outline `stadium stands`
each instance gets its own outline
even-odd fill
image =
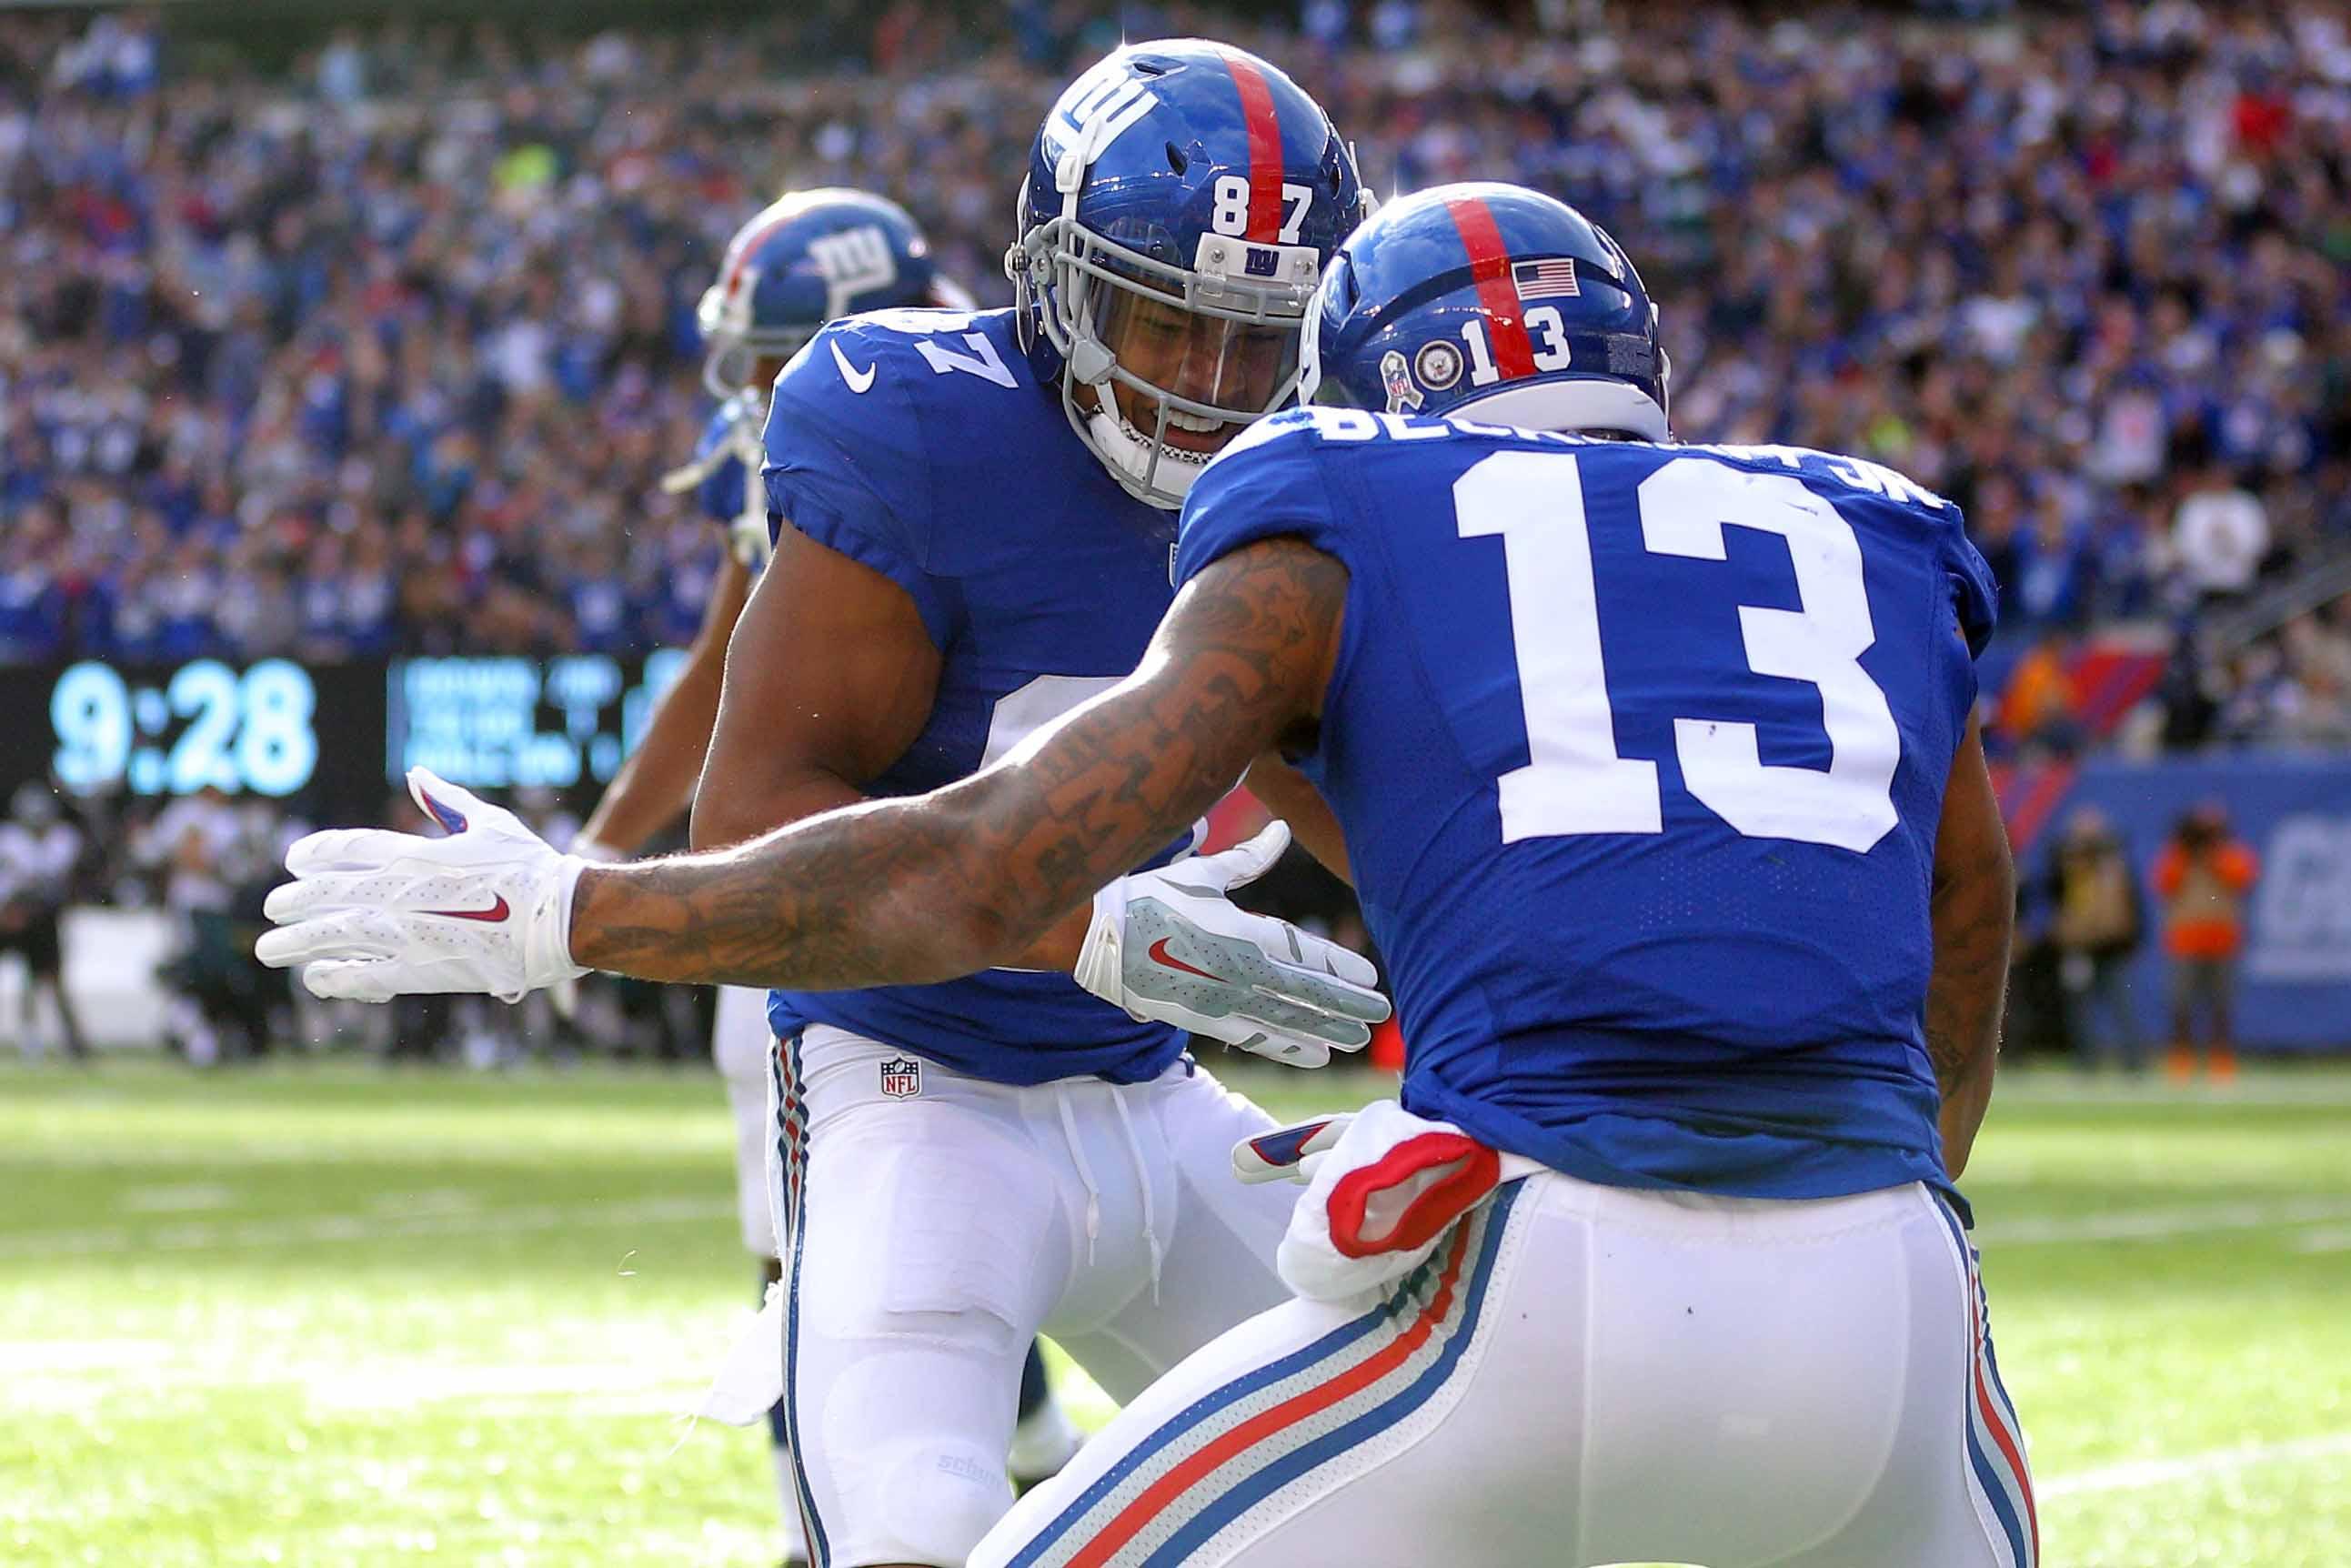
[[[653,483],[691,445],[699,409],[691,306],[741,214],[787,183],[862,183],[899,193],[937,237],[945,264],[994,303],[1019,144],[1068,58],[1101,47],[1105,25],[1029,4],[985,19],[910,2],[888,8],[847,57],[839,16],[739,29],[542,36],[404,25],[333,34],[277,69],[223,58],[221,43],[112,16],[0,19],[0,661],[289,653],[313,659],[428,648],[623,650],[684,638],[697,617],[718,542]],[[1902,12],[1538,6],[1547,30],[1504,27],[1454,5],[1325,4],[1291,34],[1183,6],[1153,13],[1169,29],[1210,28],[1287,61],[1353,136],[1378,187],[1494,174],[1569,193],[1654,261],[1686,435],[1870,452],[1962,501],[2007,590],[2009,629],[1986,672],[2007,751],[2339,740],[2351,734],[2351,611],[2341,592],[2351,501],[2351,39],[2333,7],[2109,5],[2088,13],[1949,23]]]

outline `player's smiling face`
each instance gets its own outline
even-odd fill
[[[1228,409],[1262,411],[1295,366],[1299,341],[1296,329],[1249,325],[1186,311],[1178,301],[1130,287],[1105,287],[1097,334],[1124,371],[1176,397]],[[1165,434],[1168,447],[1206,455],[1218,450],[1243,428],[1240,422],[1215,419],[1171,408]],[[1122,381],[1113,383],[1120,413],[1139,434],[1149,435],[1158,423],[1158,402],[1147,392]]]

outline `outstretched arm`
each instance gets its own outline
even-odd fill
[[[943,980],[1024,956],[1060,912],[1079,911],[1072,978],[1134,1018],[1172,1024],[1293,1065],[1314,1066],[1369,1042],[1369,1026],[1389,1015],[1368,961],[1324,939],[1231,904],[1227,893],[1262,872],[1289,840],[1278,826],[1235,848],[1155,870],[1129,873],[1222,792],[1260,748],[1307,733],[1326,676],[1347,582],[1337,561],[1286,539],[1251,546],[1210,569],[1178,600],[1137,674],[974,779],[924,799],[856,803],[705,855],[601,871],[552,850],[509,811],[413,768],[410,792],[448,834],[437,840],[371,828],[313,832],[287,852],[292,880],[271,892],[257,955],[273,967],[300,966],[315,995],[377,1001],[405,994],[475,991],[514,1000],[596,966],[651,978],[824,988]]]
[[[1055,920],[1175,836],[1231,787],[1257,757],[1315,721],[1338,643],[1348,575],[1338,560],[1295,538],[1275,538],[1238,549],[1205,570],[1179,595],[1134,674],[969,779],[921,798],[869,803],[812,818],[725,852],[583,872],[573,901],[569,950],[577,963],[653,979],[827,988],[941,980],[1016,958]]]
[[[578,836],[581,843],[594,843],[612,852],[604,859],[628,856],[685,813],[692,804],[718,710],[727,647],[751,587],[749,570],[729,553],[682,671],[656,705],[641,744],[626,758]]]
[[[1971,723],[1949,775],[1936,847],[1931,900],[1933,957],[1926,1000],[1924,1034],[1942,1096],[1940,1128],[1947,1169],[1954,1180],[1961,1174],[1989,1105],[1998,1050],[2015,910],[2016,881],[2009,847],[1983,757],[1979,729]]]

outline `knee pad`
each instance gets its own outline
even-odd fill
[[[835,1555],[853,1553],[862,1560],[946,1564],[962,1564],[989,1529],[1012,1506],[1013,1497],[1002,1453],[991,1455],[969,1441],[948,1437],[890,1442],[861,1453],[835,1448],[830,1463],[838,1492],[841,1537],[831,1542]]]
[[[1017,1354],[1050,1293],[1038,1273],[1038,1254],[1054,1234],[1056,1190],[1034,1155],[983,1118],[944,1106],[910,1108],[883,1124],[883,1136],[861,1137],[842,1167],[856,1170],[858,1186],[847,1194],[826,1190],[820,1168],[810,1182],[806,1224],[831,1276],[806,1307],[820,1333],[917,1342],[982,1342],[989,1352]]]

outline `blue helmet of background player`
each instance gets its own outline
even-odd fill
[[[869,193],[838,187],[790,193],[750,218],[729,241],[719,276],[698,302],[697,321],[708,347],[704,375],[705,385],[723,400],[742,390],[760,360],[789,358],[827,322],[844,314],[880,308],[963,303],[942,293],[926,241],[910,215],[893,201]]]
[[[1019,237],[1006,257],[1040,376],[1057,379],[1071,425],[1129,492],[1158,507],[1177,507],[1196,473],[1246,423],[1290,401],[1296,391],[1299,329],[1313,288],[1334,249],[1370,208],[1351,154],[1317,103],[1270,64],[1228,46],[1186,38],[1123,46],[1069,86],[1040,129],[1019,199]]]
[[[1474,403],[1479,418],[1534,428],[1613,432],[1658,442],[1667,438],[1669,363],[1659,340],[1657,313],[1629,259],[1606,233],[1561,201],[1521,187],[1492,182],[1435,186],[1388,204],[1348,240],[1328,270],[1307,324],[1301,399],[1390,412],[1441,415]]]

